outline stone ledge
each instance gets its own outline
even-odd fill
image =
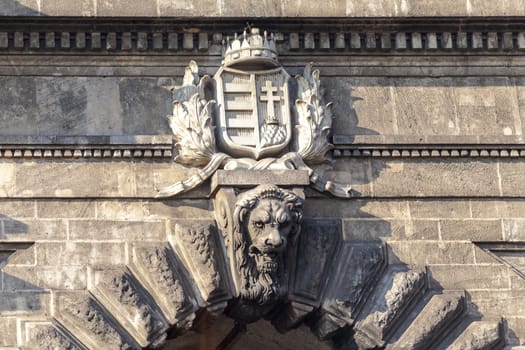
[[[213,194],[217,191],[219,187],[239,187],[243,188],[256,186],[262,184],[273,184],[279,186],[308,186],[310,182],[308,172],[304,170],[218,170],[213,176],[211,180],[211,194]]]
[[[414,136],[406,135],[349,135],[335,134],[333,138],[334,147],[332,154],[334,158],[484,158],[525,158],[525,143],[522,136],[483,136],[465,135],[461,136],[443,135]],[[120,136],[3,136],[0,145],[0,158],[11,159],[41,159],[50,161],[63,159],[82,160],[88,159],[109,161],[120,160],[154,159],[164,162],[172,162],[173,156],[172,135],[122,135]]]

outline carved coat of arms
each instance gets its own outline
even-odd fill
[[[279,153],[290,143],[292,133],[288,87],[289,74],[281,67],[264,70],[243,70],[222,66],[214,77],[217,83],[217,101],[220,112],[216,121],[218,130],[216,134],[220,145],[232,155],[249,157],[259,159],[265,156]]]
[[[311,65],[306,66],[303,75],[296,76],[297,95],[292,97],[289,91],[290,76],[280,64],[273,38],[265,32],[261,34],[258,28],[252,29],[226,43],[222,65],[212,79],[208,76],[199,77],[197,63],[192,60],[186,70],[182,86],[174,91],[173,115],[168,117],[174,136],[177,151],[176,162],[190,166],[202,167],[196,175],[161,190],[158,196],[167,197],[195,188],[207,179],[218,169],[299,169],[309,171],[311,186],[320,191],[327,191],[339,197],[350,197],[350,186],[324,180],[309,166],[327,161],[326,153],[333,147],[328,138],[332,124],[331,103],[326,103],[321,92],[318,70],[312,70]],[[214,79],[215,96],[211,98],[205,94],[205,86]]]

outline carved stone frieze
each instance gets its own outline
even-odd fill
[[[168,323],[157,309],[141,286],[128,269],[124,267],[111,269],[107,268],[99,270],[93,270],[92,275],[94,280],[93,285],[90,289],[94,296],[103,303],[110,312],[129,333],[133,336],[140,346],[145,347],[151,345],[159,344],[164,341],[165,333],[168,328]]]
[[[85,350],[85,348],[69,337],[65,335],[54,327],[50,325],[51,326],[40,327],[35,332],[31,340],[24,349],[29,349],[56,350],[60,349],[67,350]]]
[[[424,349],[428,346],[434,344],[435,339],[440,333],[444,333],[447,328],[453,328],[459,321],[462,314],[463,316],[466,305],[465,294],[452,292],[447,294],[436,295],[431,298],[421,311],[418,311],[415,318],[408,329],[401,336],[397,341],[386,346],[386,349],[391,350],[408,348],[417,350]]]
[[[78,292],[62,294],[57,297],[58,308],[56,317],[58,321],[72,333],[76,335],[81,342],[90,349],[126,350],[137,349],[141,349],[141,346],[134,341],[127,333],[122,331],[114,320],[110,313],[103,308],[94,298],[87,293]]]
[[[168,244],[159,247],[155,245],[145,246],[142,244],[133,248],[133,256],[130,267],[139,281],[140,281],[154,298],[156,303],[159,305],[170,325],[184,326],[187,319],[192,319],[196,316],[193,313],[198,309],[196,301],[190,288],[185,280],[187,278],[182,272],[174,254]]]
[[[465,349],[474,350],[485,350],[500,349],[504,347],[504,323],[500,320],[498,321],[479,321],[471,323],[461,335],[455,339],[448,349],[451,350],[461,350]]]
[[[230,283],[224,262],[223,249],[217,235],[217,230],[214,224],[210,222],[189,221],[176,224],[175,233],[170,239],[170,243],[180,255],[185,267],[189,272],[193,279],[197,287],[201,300],[200,305],[209,305],[223,302],[231,297]]]
[[[406,267],[393,266],[385,274],[386,278],[383,278],[375,289],[376,296],[371,297],[377,303],[368,303],[369,307],[361,313],[366,317],[358,320],[354,328],[356,333],[354,337],[357,343],[363,347],[369,347],[384,346],[384,343],[393,328],[399,317],[405,310],[411,306],[418,295],[423,293],[426,282],[426,275],[424,271],[412,270],[406,271]]]

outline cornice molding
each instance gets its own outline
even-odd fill
[[[364,135],[334,135],[333,139],[334,147],[331,152],[333,158],[492,158],[525,158],[525,143],[519,141],[519,137],[492,137],[482,141],[479,136],[433,136],[423,137]],[[135,136],[65,136],[61,137],[31,136],[24,137],[20,136],[7,137],[3,135],[0,147],[0,159],[12,159],[71,160],[90,159],[102,161],[129,160],[152,160],[164,162],[172,161],[174,155],[171,135],[137,135]]]
[[[403,52],[432,54],[430,53],[487,54],[525,51],[525,30],[515,31],[508,30],[500,31],[424,31],[420,30],[402,31],[385,31],[369,29],[364,31],[329,31],[281,32],[276,33],[276,41],[280,52],[315,52],[324,53],[332,51],[347,51],[351,53],[388,53]],[[0,52],[12,51],[39,52],[97,52],[139,54],[147,52],[177,52],[194,51],[216,55],[220,54],[221,42],[228,34],[220,32],[134,31],[11,31],[0,30]]]
[[[419,18],[308,18],[294,19],[272,18],[257,19],[254,23],[275,34],[275,40],[280,53],[347,51],[351,53],[386,53],[405,52],[430,54],[434,53],[486,54],[506,52],[518,52],[525,49],[525,23],[521,17],[449,17]],[[186,19],[150,18],[124,20],[120,19],[54,18],[5,18],[0,25],[0,52],[20,51],[33,53],[38,52],[125,53],[129,54],[193,52],[221,55],[222,40],[246,26],[246,19],[203,19],[195,21]]]

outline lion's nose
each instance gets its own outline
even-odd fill
[[[278,230],[279,229],[274,229],[269,232],[269,233],[265,239],[264,243],[268,246],[276,248],[281,246],[284,242]]]

